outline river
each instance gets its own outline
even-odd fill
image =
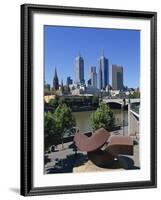
[[[92,131],[92,127],[90,125],[90,118],[91,114],[95,111],[86,111],[82,112],[73,112],[74,117],[75,115],[76,121],[76,125],[80,132],[85,133],[83,132],[88,132]],[[115,125],[121,125],[122,127],[123,121],[123,114],[121,109],[112,109],[113,113],[114,113],[115,121]],[[128,111],[126,111],[128,110],[124,111],[124,116],[125,124],[129,123],[128,122]]]

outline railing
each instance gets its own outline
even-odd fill
[[[134,103],[132,103],[130,107],[132,111],[138,114],[139,114],[139,112],[140,104],[136,103],[138,104]]]

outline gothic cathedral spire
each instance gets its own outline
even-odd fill
[[[55,72],[53,80],[53,88],[54,90],[58,90],[59,88],[59,82],[57,74],[57,71],[55,67]]]

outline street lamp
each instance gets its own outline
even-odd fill
[[[126,103],[126,100],[127,99],[123,98],[123,103],[122,107],[123,111],[123,137],[125,135],[124,124],[124,111]]]

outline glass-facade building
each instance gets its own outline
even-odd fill
[[[115,90],[122,90],[123,88],[123,67],[121,66],[116,65],[112,65],[112,88]]]
[[[84,61],[82,57],[81,56],[77,56],[75,62],[76,60],[76,66],[75,70],[76,68],[75,73],[75,83],[78,84],[84,84],[85,83],[84,76]]]
[[[66,85],[68,86],[74,83],[73,82],[73,81],[70,76],[68,77],[67,78]]]
[[[105,89],[108,84],[109,86],[109,62],[107,58],[103,56],[101,56],[101,58],[99,60],[99,89]]]
[[[97,77],[96,68],[97,67],[93,66],[91,68],[91,86],[95,87],[96,89],[97,87]]]

